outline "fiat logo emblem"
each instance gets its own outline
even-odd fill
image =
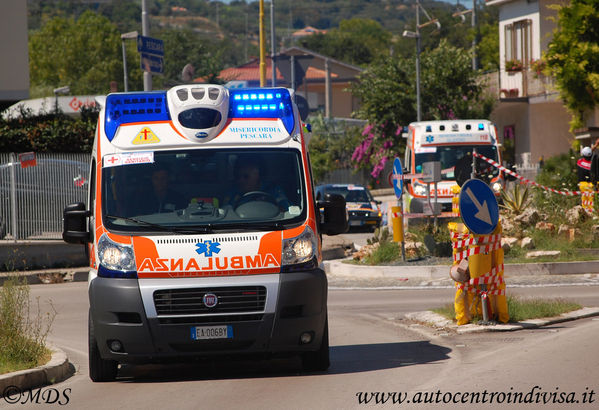
[[[206,307],[211,308],[216,306],[218,302],[218,298],[215,294],[211,293],[208,293],[203,296],[203,302]]]

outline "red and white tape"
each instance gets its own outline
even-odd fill
[[[454,254],[454,261],[460,261],[460,260],[470,256],[475,255],[482,253],[488,253],[501,248],[501,243],[499,242],[488,244],[488,245],[472,247],[467,250]]]
[[[529,184],[554,193],[566,196],[574,196],[581,195],[583,191],[561,191],[542,185],[523,177],[520,175],[504,167],[495,161],[484,156],[478,153],[474,153],[474,156],[480,158],[494,166],[504,172],[514,177],[527,184]]]

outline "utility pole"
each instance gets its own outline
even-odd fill
[[[276,87],[276,63],[275,59],[276,51],[276,39],[275,32],[274,9],[274,0],[270,0],[270,15],[271,37],[271,57],[272,79],[272,87]]]
[[[266,83],[266,77],[265,54],[265,39],[264,16],[264,0],[260,0],[259,5],[259,36],[260,58],[259,68],[260,80],[260,87],[264,87]]]
[[[419,16],[420,8],[420,4],[419,0],[417,0],[416,5],[416,38],[417,44],[416,67],[416,92],[417,114],[417,122],[421,121],[421,114],[420,77],[420,57],[421,47],[420,24],[420,20]]]
[[[147,11],[147,0],[142,0],[142,35],[149,38],[150,34],[149,23]],[[152,76],[150,72],[144,71],[143,75],[143,79],[144,91],[152,91]]]
[[[476,52],[477,44],[477,1],[473,0],[471,22],[472,27],[473,31],[472,50],[472,69],[473,71],[477,70],[478,66],[477,57],[477,50]]]

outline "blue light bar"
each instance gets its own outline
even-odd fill
[[[282,88],[253,88],[251,89],[235,89],[229,90],[230,95],[229,114],[229,119],[242,118],[250,118],[263,119],[280,118],[282,121],[288,133],[292,132],[295,124],[293,106],[289,90]]]
[[[120,93],[108,95],[106,100],[105,121],[105,132],[109,142],[113,139],[119,126],[128,123],[159,121],[166,121],[170,120],[170,116],[167,105],[165,91],[154,92]]]
[[[432,128],[429,124],[428,126],[427,124],[425,132],[432,132]]]
[[[484,130],[484,125],[483,123],[479,123],[478,126],[478,130],[480,131]]]

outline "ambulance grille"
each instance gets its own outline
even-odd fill
[[[266,288],[262,286],[251,286],[247,287],[227,287],[205,288],[177,289],[168,289],[155,291],[153,295],[155,307],[158,315],[183,315],[206,314],[216,314],[254,312],[260,312],[264,310],[266,299]],[[211,294],[216,295],[218,301],[214,307],[207,307],[204,302],[204,295]]]

